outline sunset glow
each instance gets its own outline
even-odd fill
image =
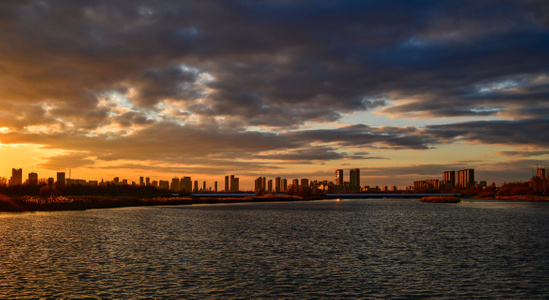
[[[478,179],[499,183],[529,179],[535,166],[546,167],[549,163],[549,16],[543,2],[527,1],[486,2],[471,4],[447,1],[405,2],[395,5],[388,2],[352,1],[226,1],[144,2],[140,5],[130,1],[12,1],[0,4],[0,177],[10,178],[12,168],[22,168],[24,176],[35,171],[42,178],[53,177],[60,171],[86,180],[112,180],[115,176],[137,182],[142,175],[158,181],[187,175],[198,181],[222,182],[225,175],[237,174],[242,189],[251,189],[257,176],[332,180],[334,169],[361,168],[362,184],[408,186],[416,179],[439,178],[444,170],[475,168]]]

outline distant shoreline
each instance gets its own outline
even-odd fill
[[[285,195],[266,195],[262,196],[229,197],[160,197],[150,198],[128,197],[92,196],[56,196],[47,198],[33,197],[22,197],[16,198],[0,197],[0,212],[23,212],[85,210],[92,209],[130,207],[172,205],[220,204],[267,202],[283,202],[310,201],[335,199],[336,198],[323,196],[305,197]],[[549,197],[543,196],[522,195],[518,196],[499,196],[487,198],[473,197],[473,199],[486,200],[534,201],[549,201]],[[342,198],[346,198],[342,194]]]

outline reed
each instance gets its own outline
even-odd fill
[[[427,197],[422,197],[420,201],[422,202],[441,203],[458,203],[460,202],[460,198],[459,197],[449,196],[431,196]]]

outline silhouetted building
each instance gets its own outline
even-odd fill
[[[281,191],[281,179],[280,177],[276,177],[275,180],[275,191],[276,193],[280,193]]]
[[[225,192],[229,192],[230,188],[229,181],[229,176],[225,176]]]
[[[50,186],[53,186],[54,184],[54,179],[53,177],[49,177],[47,180],[47,184]]]
[[[199,191],[198,188],[198,181],[196,180],[195,179],[194,184],[193,192],[198,192]]]
[[[238,192],[239,190],[239,178],[235,177],[232,182],[232,190],[230,191],[234,192]]]
[[[146,186],[150,186],[150,177],[147,177],[146,176],[145,181]]]
[[[301,186],[302,186],[304,187],[309,186],[309,180],[307,178],[303,178],[302,180],[301,178]]]
[[[166,180],[159,180],[159,189],[165,190],[169,190],[170,188],[170,182]]]
[[[545,169],[541,168],[538,168],[536,174],[536,176],[541,178],[545,178]]]
[[[257,177],[254,182],[254,191],[259,192],[262,190],[264,190],[262,186],[262,177]]]
[[[233,192],[234,190],[234,186],[233,188],[234,182],[235,175],[234,177],[234,175],[230,175],[230,183],[229,181],[230,187],[230,191]]]
[[[216,180],[214,183],[214,192],[216,192],[217,194],[218,190],[218,183]]]
[[[118,185],[120,183],[119,178],[120,177],[114,177],[113,179],[113,183],[116,185]]]
[[[281,182],[282,188],[282,192],[286,192],[287,188],[287,179],[282,179]]]
[[[38,174],[34,172],[32,172],[28,174],[28,184],[31,185],[37,185],[38,183]]]
[[[142,177],[139,177],[139,184],[140,186],[144,186],[144,177],[140,176]]]
[[[455,171],[447,171],[443,172],[443,177],[442,184],[447,187],[454,187],[455,185]]]
[[[475,184],[474,169],[467,169],[463,170],[457,171],[456,178],[457,181],[455,186],[464,187],[474,186]]]
[[[9,185],[11,186],[15,186],[22,185],[22,169],[20,168],[18,169],[12,168],[12,175],[10,179]]]
[[[173,177],[171,182],[170,189],[175,192],[179,191],[180,189],[180,181],[178,177]],[[142,180],[142,177],[141,178]]]
[[[182,178],[181,177],[180,186],[180,190],[184,191],[186,193],[191,193],[192,191],[192,182],[191,177],[186,176]]]
[[[268,187],[267,191],[270,193],[272,193],[273,189],[273,182],[271,178],[269,181],[268,179]]]
[[[60,186],[64,186],[66,182],[65,177],[65,172],[57,172],[57,185]]]
[[[344,184],[343,169],[337,169],[335,172],[334,184],[338,185],[342,185]]]
[[[356,168],[350,170],[350,186],[352,191],[360,191],[360,169]]]
[[[205,192],[206,188],[206,181],[203,181],[203,185],[202,190],[204,190]]]
[[[435,191],[440,189],[440,181],[437,179],[430,179],[432,180],[428,180],[414,181],[414,191],[416,192],[429,191]]]
[[[296,187],[299,186],[299,179],[293,179],[292,181],[292,185]]]

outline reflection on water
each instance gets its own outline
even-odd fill
[[[403,297],[468,298],[482,296],[501,298],[539,298],[549,296],[549,205],[545,203],[505,203],[469,200],[458,204],[422,203],[416,200],[347,200],[331,201],[166,207],[150,207],[43,213],[0,214],[0,298],[49,298],[90,296],[112,298],[156,297],[163,298],[250,298]]]

